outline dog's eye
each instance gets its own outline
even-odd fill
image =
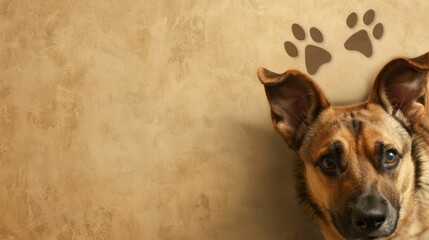
[[[326,157],[322,159],[322,164],[325,169],[331,169],[336,167],[335,160],[329,157]]]
[[[320,161],[320,169],[326,174],[331,176],[338,175],[339,173],[337,162],[334,157],[328,156],[324,156],[326,157],[322,157]]]
[[[390,168],[391,168],[395,167],[400,157],[399,156],[398,152],[394,149],[388,149],[384,154],[384,161],[385,167]]]

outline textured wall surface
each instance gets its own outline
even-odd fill
[[[317,44],[332,55],[332,60],[322,66],[314,77],[333,104],[365,99],[372,79],[385,62],[396,56],[416,56],[429,51],[429,1],[329,1],[325,0],[309,1],[282,0],[269,3],[257,0],[227,1],[164,1],[110,0],[22,1],[0,0],[0,239],[153,239],[168,240],[209,239],[238,240],[317,239],[318,232],[294,198],[291,165],[294,155],[273,131],[263,89],[256,77],[256,68],[262,65],[278,73],[294,67],[306,72],[303,50],[312,39],[300,41],[294,38],[290,25],[297,23],[306,31],[316,26],[323,34],[324,42]],[[344,42],[360,28],[367,29],[370,36],[375,23],[383,23],[384,35],[379,39],[372,39],[373,53],[371,57],[344,48]],[[360,18],[369,9],[374,9],[376,16],[373,25],[365,26]],[[295,58],[288,56],[283,46],[285,41],[291,41],[301,53]],[[358,25],[351,30],[345,20],[352,11],[358,14]]]

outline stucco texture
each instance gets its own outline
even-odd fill
[[[429,50],[429,1],[303,1],[285,0],[268,2],[256,0],[228,1],[156,1],[118,0],[104,1],[86,0],[46,1],[0,0],[0,239],[129,239],[192,240],[205,239],[239,240],[318,239],[320,235],[294,197],[292,164],[295,156],[273,129],[263,88],[256,76],[256,69],[260,66],[279,72],[294,68],[306,72],[303,50],[312,40],[308,37],[302,41],[296,40],[290,27],[297,22],[305,31],[316,26],[323,34],[323,42],[316,44],[330,53],[332,60],[320,67],[313,77],[333,104],[365,99],[373,78],[384,63],[396,56],[417,56]],[[360,28],[371,30],[375,23],[383,23],[384,33],[380,39],[372,39],[373,53],[371,57],[346,49],[343,42]],[[361,22],[362,16],[369,8],[376,12],[374,23],[368,27]],[[358,13],[360,24],[352,30],[347,26],[346,20],[351,11]],[[290,40],[300,52],[296,58],[287,55],[283,43]]]

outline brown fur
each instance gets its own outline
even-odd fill
[[[312,214],[325,239],[344,239],[333,223],[333,213],[341,212],[352,198],[368,192],[376,192],[385,197],[393,207],[399,209],[399,219],[393,232],[385,237],[389,239],[416,239],[429,228],[429,119],[427,115],[427,86],[429,66],[429,52],[417,58],[411,59],[399,58],[388,63],[377,76],[368,101],[348,106],[331,106],[317,85],[307,76],[296,70],[291,70],[279,75],[262,68],[258,69],[259,80],[264,84],[268,100],[270,104],[274,128],[281,134],[289,146],[296,151],[300,159],[296,164],[296,188],[299,198]],[[337,156],[337,169],[342,172],[334,176],[329,176],[321,170],[320,161],[325,154]],[[396,149],[400,157],[398,165],[392,169],[387,170],[381,166],[384,162],[383,155],[385,149]]]

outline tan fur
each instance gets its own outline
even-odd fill
[[[308,77],[296,71],[289,71],[283,74],[276,74],[263,69],[258,69],[258,75],[265,88],[271,106],[274,126],[292,148],[296,150],[300,158],[298,179],[306,184],[297,186],[301,188],[305,185],[308,189],[296,189],[305,193],[301,196],[307,197],[309,210],[313,212],[315,221],[318,225],[325,239],[344,239],[332,223],[330,211],[339,211],[353,195],[373,189],[392,201],[400,205],[399,219],[395,231],[387,239],[418,239],[429,227],[429,121],[426,88],[429,66],[429,53],[418,58],[412,59],[397,59],[390,62],[380,73],[376,80],[369,101],[347,106],[330,106],[320,89]],[[343,150],[341,163],[346,170],[338,176],[330,178],[317,167],[318,161],[331,147],[333,142],[340,142]],[[398,150],[402,155],[399,165],[393,170],[387,173],[376,169],[379,159],[376,147],[378,141],[382,141],[384,146]],[[398,97],[403,97],[400,102],[396,102]]]

